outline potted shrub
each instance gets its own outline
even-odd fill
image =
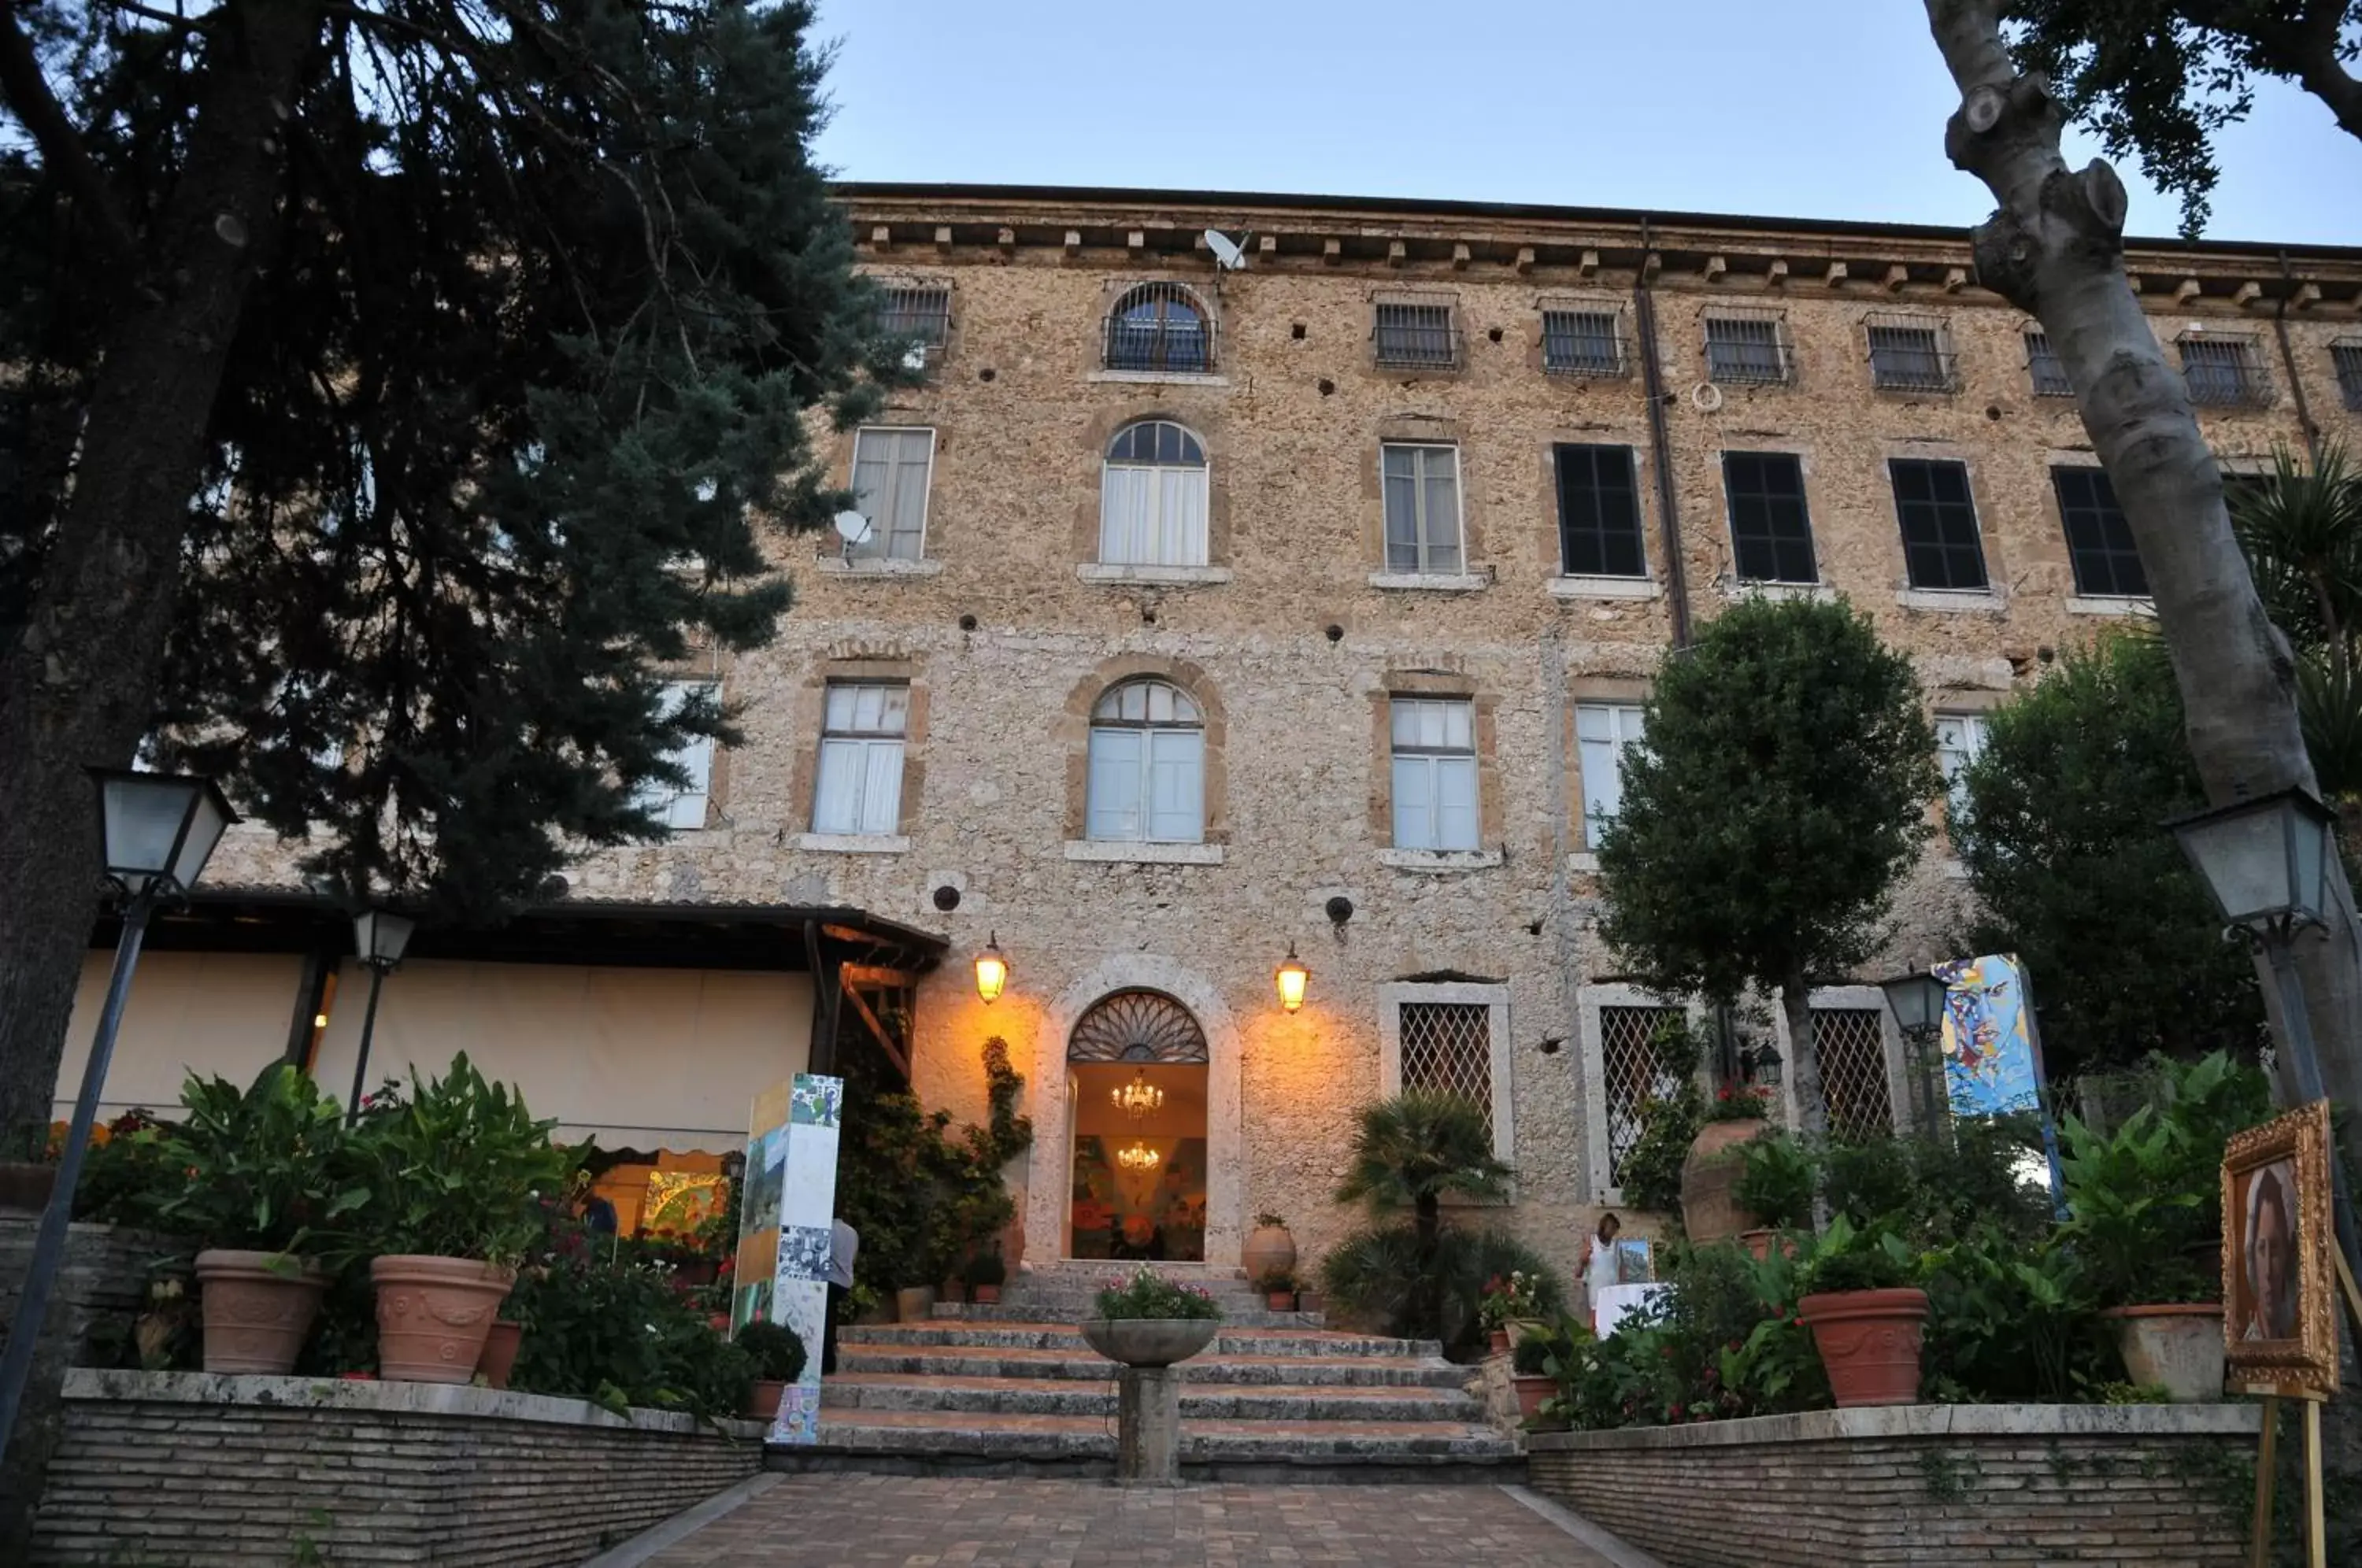
[[[1486,1331],[1488,1353],[1496,1355],[1507,1353],[1511,1347],[1507,1329],[1509,1286],[1506,1276],[1496,1275],[1488,1278],[1482,1289],[1479,1299],[1479,1316],[1481,1326]]]
[[[1738,1239],[1759,1261],[1767,1257],[1773,1239],[1780,1231],[1803,1230],[1810,1224],[1816,1181],[1816,1167],[1809,1147],[1801,1140],[1787,1132],[1766,1130],[1739,1145],[1740,1168],[1731,1189],[1732,1201],[1757,1221],[1754,1227],[1738,1232]]]
[[[337,1169],[346,1132],[340,1105],[290,1063],[269,1066],[243,1093],[225,1079],[190,1077],[182,1092],[185,1119],[160,1134],[164,1157],[182,1179],[155,1207],[160,1227],[197,1240],[193,1274],[200,1288],[206,1372],[281,1375],[292,1371],[316,1314],[328,1277],[318,1262],[300,1250],[320,1227],[332,1226],[365,1201],[367,1190],[341,1184]]]
[[[1206,1291],[1164,1280],[1144,1264],[1127,1278],[1116,1280],[1097,1294],[1094,1316],[1078,1325],[1085,1340],[1100,1354],[1127,1366],[1166,1367],[1199,1353],[1214,1339],[1220,1327],[1220,1309]]]
[[[972,1301],[978,1305],[995,1305],[999,1303],[1006,1276],[1006,1264],[997,1242],[986,1249],[970,1254],[964,1266],[963,1275]]]
[[[508,1086],[489,1083],[462,1053],[441,1079],[414,1080],[410,1095],[383,1097],[365,1115],[348,1139],[348,1162],[368,1199],[350,1219],[353,1251],[375,1251],[370,1272],[376,1289],[380,1375],[388,1380],[464,1383],[472,1377],[500,1305],[514,1283],[516,1264],[544,1226],[541,1196],[562,1191],[568,1157],[548,1140],[554,1121],[537,1121]]]
[[[1297,1247],[1282,1216],[1265,1211],[1256,1216],[1255,1227],[1247,1239],[1242,1251],[1242,1262],[1249,1279],[1259,1279],[1275,1271],[1293,1274],[1297,1261]]]
[[[1926,1293],[1912,1285],[1914,1259],[1900,1236],[1859,1234],[1842,1214],[1833,1221],[1805,1268],[1797,1312],[1810,1330],[1838,1407],[1900,1405],[1916,1402],[1921,1375],[1922,1335],[1927,1310]]]
[[[1275,1312],[1289,1312],[1295,1309],[1297,1283],[1292,1273],[1285,1269],[1275,1269],[1264,1273],[1256,1280],[1256,1288],[1264,1296],[1267,1309]]]
[[[1743,1165],[1738,1149],[1766,1129],[1770,1091],[1727,1083],[1704,1110],[1704,1123],[1693,1142],[1682,1169],[1681,1203],[1685,1230],[1693,1242],[1720,1241],[1758,1226],[1760,1221],[1738,1202],[1734,1190]]]
[[[1539,1417],[1544,1404],[1557,1392],[1557,1380],[1549,1370],[1551,1362],[1559,1353],[1558,1335],[1545,1324],[1518,1341],[1512,1351],[1511,1383],[1517,1396],[1521,1418],[1529,1422]]]
[[[745,1412],[747,1417],[768,1423],[777,1419],[786,1388],[801,1377],[808,1353],[798,1333],[785,1325],[757,1320],[747,1323],[738,1332],[734,1341],[755,1362],[756,1383]]]

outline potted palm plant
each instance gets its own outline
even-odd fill
[[[1810,1330],[1838,1407],[1904,1405],[1916,1402],[1921,1378],[1922,1333],[1928,1309],[1926,1293],[1912,1285],[1915,1260],[1901,1236],[1860,1233],[1841,1215],[1834,1219],[1805,1266],[1797,1312]]]
[[[768,1422],[777,1419],[786,1388],[801,1377],[808,1353],[799,1335],[788,1326],[757,1320],[745,1324],[737,1333],[734,1342],[754,1359],[756,1381],[745,1413],[750,1418]]]
[[[995,1305],[999,1303],[1006,1276],[1006,1265],[998,1242],[994,1242],[986,1248],[970,1254],[964,1266],[963,1274],[972,1301],[978,1305]]]
[[[1330,1253],[1324,1264],[1333,1295],[1347,1311],[1358,1309],[1347,1285],[1382,1253],[1392,1253],[1384,1264],[1387,1292],[1398,1300],[1387,1316],[1410,1337],[1456,1337],[1476,1309],[1485,1270],[1470,1275],[1463,1265],[1476,1254],[1467,1248],[1447,1248],[1442,1212],[1446,1197],[1479,1201],[1506,1198],[1512,1168],[1495,1154],[1491,1128],[1479,1106],[1461,1096],[1420,1088],[1368,1105],[1361,1112],[1344,1178],[1335,1193],[1340,1203],[1363,1203],[1379,1221],[1391,1222],[1407,1209],[1410,1222],[1407,1235],[1383,1229],[1366,1231]]]
[[[328,1277],[317,1261],[301,1251],[313,1236],[366,1201],[366,1188],[342,1187],[336,1173],[345,1135],[341,1108],[291,1063],[269,1066],[243,1093],[225,1079],[190,1077],[182,1090],[183,1121],[160,1133],[163,1158],[183,1179],[156,1205],[157,1222],[164,1230],[194,1237],[200,1247],[193,1266],[200,1289],[205,1371],[216,1373],[284,1375],[292,1369],[315,1318]]]
[[[441,1079],[414,1079],[410,1094],[379,1097],[348,1139],[347,1164],[368,1198],[349,1218],[354,1251],[374,1251],[370,1272],[376,1289],[380,1376],[391,1380],[466,1384],[473,1376],[498,1309],[515,1280],[515,1264],[541,1228],[540,1198],[563,1190],[568,1157],[548,1139],[555,1121],[536,1121],[510,1087],[488,1082],[462,1052]]]

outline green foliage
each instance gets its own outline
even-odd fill
[[[480,1258],[513,1265],[543,1233],[543,1203],[562,1193],[570,1170],[569,1155],[548,1140],[555,1121],[535,1121],[521,1097],[507,1085],[490,1083],[461,1052],[442,1078],[414,1078],[408,1095],[374,1096],[348,1137],[337,1168],[339,1186],[366,1193],[359,1203],[345,1206],[336,1231],[345,1255],[421,1254]]]
[[[1101,1319],[1168,1319],[1209,1320],[1221,1318],[1221,1310],[1206,1290],[1168,1281],[1143,1264],[1131,1275],[1100,1290],[1096,1297],[1095,1312]]]
[[[1253,1286],[1257,1291],[1268,1295],[1294,1293],[1297,1288],[1297,1277],[1291,1269],[1274,1266],[1254,1276]]]
[[[800,1377],[807,1363],[807,1349],[799,1335],[786,1325],[757,1320],[745,1324],[736,1333],[734,1343],[752,1359],[755,1377],[760,1380],[791,1382]]]
[[[1733,1201],[1754,1216],[1762,1228],[1783,1231],[1810,1225],[1817,1167],[1808,1145],[1792,1133],[1775,1130],[1762,1133],[1740,1146],[1742,1168],[1733,1187]]]
[[[1533,1321],[1543,1317],[1541,1297],[1545,1277],[1513,1269],[1508,1275],[1489,1276],[1482,1287],[1479,1308],[1479,1322],[1487,1331],[1499,1330],[1511,1321]]]
[[[1840,1213],[1830,1221],[1806,1263],[1801,1289],[1807,1295],[1891,1289],[1911,1286],[1915,1275],[1915,1261],[1907,1243],[1893,1231],[1857,1232],[1849,1219]]]
[[[1893,1231],[1915,1249],[1947,1245],[1978,1223],[1997,1226],[2022,1240],[2036,1240],[2047,1230],[2053,1212],[2047,1187],[2030,1185],[2022,1172],[2025,1160],[2040,1146],[2038,1123],[2031,1116],[1959,1121],[1938,1136],[1885,1136],[1832,1143],[1820,1153],[1822,1192],[1833,1213],[1848,1217],[1858,1230]]]
[[[1511,1354],[1512,1370],[1514,1374],[1523,1375],[1543,1375],[1552,1355],[1548,1339],[1540,1332],[1529,1332],[1514,1344]]]
[[[1696,1077],[1703,1048],[1683,1010],[1661,1016],[1650,1039],[1655,1067],[1637,1112],[1640,1129],[1620,1166],[1621,1189],[1628,1204],[1667,1214],[1678,1210],[1683,1166],[1705,1115]]]
[[[341,1105],[291,1063],[276,1062],[264,1068],[243,1093],[224,1078],[190,1077],[182,1090],[183,1119],[160,1135],[160,1170],[178,1174],[174,1186],[157,1195],[152,1221],[165,1231],[193,1237],[201,1246],[281,1253],[300,1252],[320,1228],[332,1230],[370,1198],[370,1189],[358,1183],[345,1160],[347,1139]]]
[[[584,1398],[618,1412],[635,1406],[682,1410],[710,1418],[734,1417],[746,1406],[759,1366],[755,1349],[731,1343],[667,1268],[601,1247],[572,1220],[554,1220],[546,1245],[523,1271],[503,1312],[527,1325],[510,1382],[519,1391]]]
[[[107,1124],[105,1138],[94,1137],[85,1154],[75,1198],[74,1220],[146,1227],[155,1225],[155,1205],[182,1179],[182,1169],[172,1165],[165,1144],[172,1128],[141,1108],[125,1112]]]
[[[2114,1334],[2099,1315],[2088,1272],[2074,1252],[2050,1238],[2035,1244],[1999,1225],[1978,1224],[1957,1241],[1921,1256],[1917,1280],[1930,1299],[1923,1349],[1925,1386],[1937,1401],[2059,1403],[2088,1400],[2119,1367]]]
[[[2229,493],[2232,521],[2268,615],[2296,648],[2299,717],[2319,786],[2325,798],[2349,802],[2362,794],[2362,479],[2341,445],[2326,446],[2309,472],[2285,447],[2278,450],[2269,480],[2238,484]]]
[[[2227,1140],[2271,1115],[2270,1087],[2260,1070],[2239,1065],[2219,1051],[2191,1065],[2155,1057],[2150,1098],[2110,1133],[2098,1132],[2073,1115],[2063,1119],[2062,1171],[2070,1217],[2060,1230],[2091,1271],[2093,1287],[2107,1306],[2149,1305],[2220,1299],[2218,1248],[2222,1227],[2219,1169]]]
[[[963,1264],[962,1278],[968,1286],[999,1286],[1005,1283],[1006,1266],[999,1242],[995,1242],[970,1253]]]
[[[1464,1098],[1439,1091],[1411,1090],[1365,1106],[1359,1116],[1345,1177],[1335,1192],[1339,1203],[1363,1203],[1381,1216],[1408,1209],[1429,1220],[1445,1195],[1481,1199],[1505,1197],[1510,1168],[1494,1154],[1491,1131],[1481,1110]]]
[[[2216,906],[2160,822],[2202,806],[2203,792],[2186,743],[2180,698],[2163,644],[2154,636],[2114,633],[2066,654],[2048,675],[1989,715],[1986,746],[1966,771],[1967,809],[1951,831],[1981,913],[1964,938],[1969,951],[2016,953],[2027,966],[2050,1076],[2061,1082],[2082,1071],[2130,1063],[2159,1046],[2177,1056],[2257,1038],[2264,1020],[2251,961],[2243,950],[2222,942]]]
[[[1522,1272],[1532,1285],[1536,1317],[1563,1310],[1565,1293],[1562,1284],[1540,1256],[1505,1232],[1445,1225],[1429,1239],[1413,1224],[1396,1220],[1351,1233],[1324,1257],[1319,1275],[1335,1319],[1396,1337],[1435,1339],[1453,1356],[1465,1359],[1476,1353],[1483,1331],[1483,1296],[1486,1282]]]

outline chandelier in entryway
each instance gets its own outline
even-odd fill
[[[1135,1121],[1143,1120],[1161,1108],[1164,1099],[1164,1091],[1148,1083],[1142,1070],[1136,1070],[1134,1080],[1129,1084],[1111,1090],[1111,1101],[1115,1107],[1124,1111]]]
[[[1153,1171],[1161,1162],[1161,1156],[1157,1151],[1139,1142],[1120,1150],[1117,1156],[1119,1164],[1124,1170],[1135,1172]]]

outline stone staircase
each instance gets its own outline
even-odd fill
[[[941,1306],[932,1322],[844,1327],[839,1333],[837,1371],[825,1378],[819,1444],[768,1451],[773,1470],[852,1469],[917,1473],[1107,1474],[1113,1469],[1117,1368],[1087,1347],[1075,1326],[1116,1267],[1085,1265],[1014,1276],[1005,1302],[991,1308]],[[1180,1265],[1159,1265],[1159,1273],[1208,1288],[1225,1309],[1225,1327],[1207,1351],[1182,1365],[1183,1469],[1192,1480],[1503,1481],[1520,1479],[1524,1460],[1518,1440],[1486,1425],[1483,1405],[1464,1389],[1471,1372],[1443,1361],[1435,1344],[1328,1331],[1316,1314],[1268,1313],[1243,1283]]]

